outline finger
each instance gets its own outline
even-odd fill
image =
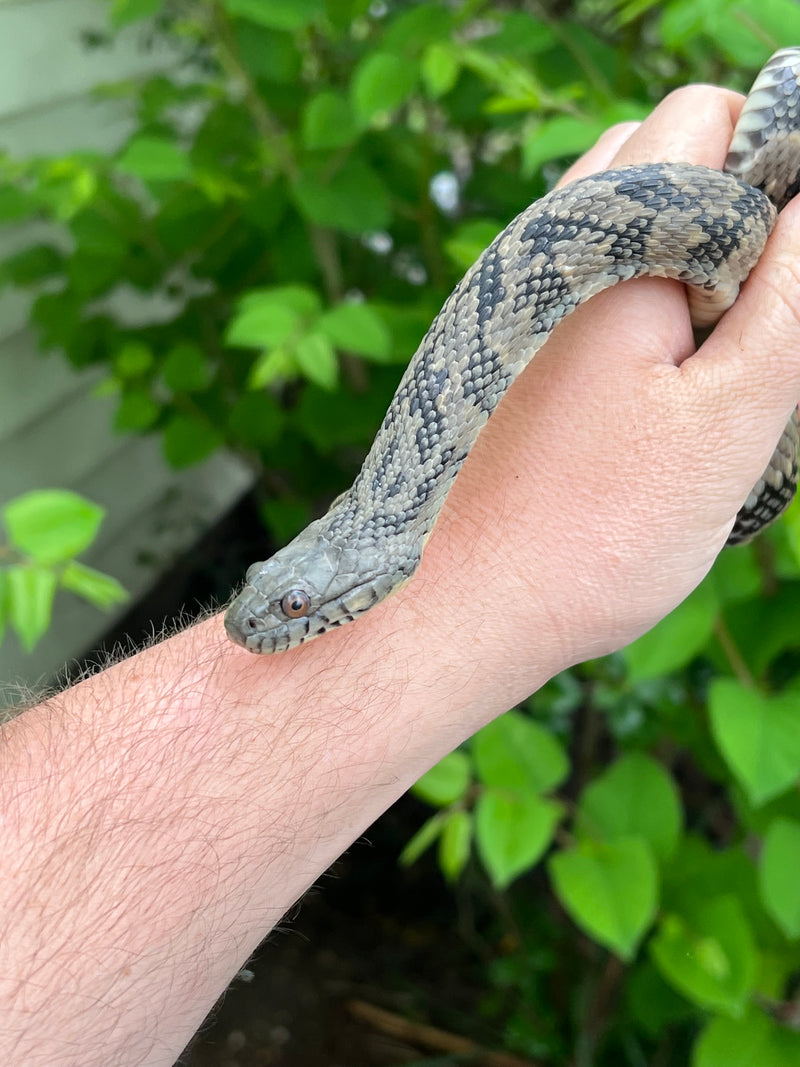
[[[721,168],[726,158],[734,127],[744,100],[740,94],[709,85],[691,85],[671,92],[621,145],[612,162],[614,167],[649,162],[685,162]]]
[[[595,169],[664,161],[675,161],[716,166],[722,166],[743,99],[739,94],[709,85],[694,85],[677,90],[664,99],[642,123],[612,127],[564,176],[569,179],[591,173]],[[660,279],[642,279],[594,299],[586,309],[580,309],[573,325],[561,324],[562,338],[573,332],[591,329],[590,317],[607,329],[607,323],[617,323],[615,364],[620,365],[634,358],[641,365],[659,363],[678,365],[695,351],[684,285]]]
[[[723,165],[744,98],[738,93],[708,85],[692,85],[676,90],[664,99],[643,122],[627,122],[614,125],[604,132],[595,144],[568,169],[559,181],[560,185],[609,168],[639,163],[668,161],[700,163],[718,168]]]
[[[687,358],[676,358],[679,389],[673,396],[690,437],[694,427],[702,426],[708,446],[704,453],[715,468],[708,482],[719,487],[723,509],[725,495],[736,482],[731,498],[744,499],[765,468],[800,393],[800,275],[796,266],[800,237],[800,202],[786,208],[759,262],[735,304],[696,355],[690,340],[681,345]],[[683,161],[722,167],[743,100],[737,94],[707,86],[690,86],[671,94],[635,132],[621,144],[611,166],[641,163],[650,160]],[[672,329],[674,339],[685,314],[683,294],[675,287],[650,305],[653,315],[651,334],[666,340],[669,323],[668,307],[671,302],[675,313]],[[694,459],[698,475],[704,461],[700,455]]]

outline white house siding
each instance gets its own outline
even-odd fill
[[[115,575],[136,598],[154,585],[178,553],[188,548],[204,529],[239,497],[248,485],[248,474],[232,456],[221,456],[180,475],[165,466],[156,440],[115,436],[110,430],[111,402],[90,395],[98,377],[94,371],[75,374],[57,354],[42,356],[27,325],[28,302],[21,292],[0,293],[0,503],[35,487],[72,488],[106,507],[108,514],[96,546],[83,558],[90,564]],[[56,155],[72,149],[112,150],[130,130],[130,117],[123,100],[93,100],[89,94],[100,83],[170,67],[174,59],[166,49],[143,49],[144,30],[134,25],[111,45],[87,50],[81,35],[105,30],[107,6],[98,0],[0,0],[0,149],[15,155]],[[106,629],[112,618],[65,594],[58,597],[52,628],[32,654],[24,653],[11,635],[0,646],[0,684],[18,681],[36,685],[86,649]],[[25,241],[32,231],[20,228],[0,233],[0,258]]]

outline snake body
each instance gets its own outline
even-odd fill
[[[225,625],[231,640],[255,653],[287,650],[354,619],[398,589],[415,573],[424,545],[464,459],[506,391],[565,316],[594,295],[626,279],[645,275],[677,279],[689,285],[693,323],[700,328],[712,324],[732,301],[762,251],[778,210],[798,189],[800,163],[800,49],[785,49],[770,60],[755,82],[735,132],[725,173],[680,162],[622,168],[592,175],[550,192],[515,218],[486,249],[451,294],[408,365],[355,483],[330,509],[269,560],[249,567],[243,588],[226,612]],[[767,468],[740,511],[728,542],[746,541],[786,509],[797,483],[798,428],[795,412]]]

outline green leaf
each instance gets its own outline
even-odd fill
[[[651,944],[652,957],[663,976],[677,989],[699,1006],[724,1012],[734,1017],[741,1016],[755,982],[757,961],[754,942],[746,917],[738,900],[732,896],[723,895],[712,898],[696,909],[690,916],[665,915]]]
[[[192,392],[205,390],[211,379],[211,368],[205,355],[197,346],[188,342],[183,342],[178,344],[169,351],[164,361],[162,372],[165,384],[175,392]]]
[[[60,573],[60,585],[86,600],[102,610],[107,610],[116,605],[125,602],[128,598],[128,594],[124,587],[113,577],[96,570],[76,561],[70,561]]]
[[[625,960],[631,960],[641,939],[655,917],[658,900],[658,877],[656,865],[648,844],[640,838],[626,838],[611,843],[581,842],[576,848],[555,854],[548,863],[556,894],[566,910],[577,924],[595,940]]]
[[[297,377],[297,369],[289,351],[284,347],[280,346],[262,352],[252,365],[247,380],[247,387],[253,390],[262,388],[276,381]]]
[[[557,32],[546,22],[535,18],[526,10],[498,12],[497,31],[484,39],[484,46],[499,54],[520,55],[530,62],[530,57],[553,49],[558,43]]]
[[[343,147],[352,143],[359,135],[348,100],[341,94],[333,90],[325,90],[310,99],[303,114],[302,137],[305,147],[312,149],[327,149]]]
[[[239,396],[229,413],[228,424],[229,433],[240,440],[245,446],[258,448],[275,444],[285,427],[286,417],[275,398],[266,393],[250,391]]]
[[[436,3],[415,3],[398,5],[393,9],[391,20],[385,28],[383,39],[387,51],[410,58],[416,56],[425,44],[431,41],[450,39],[455,28],[453,10],[448,5]]]
[[[223,446],[224,440],[219,432],[207,422],[187,415],[175,414],[166,425],[163,438],[163,448],[166,459],[175,468],[184,468],[201,461]]]
[[[800,9],[794,0],[747,0],[747,3],[738,5],[736,22],[739,33],[743,30],[748,31],[750,38],[749,44],[752,49],[757,39],[751,28],[752,24],[747,22],[747,16],[755,17],[760,28],[779,45],[788,45],[800,39]],[[763,47],[751,61],[755,70],[764,60],[764,53],[768,50]],[[719,23],[724,21],[725,13],[723,4],[718,9],[719,22],[715,28],[719,30]]]
[[[540,797],[530,792],[515,795],[498,789],[487,789],[478,798],[475,815],[476,827],[476,842],[481,859],[495,887],[503,890],[517,877],[536,864],[551,842],[557,826],[563,815],[563,806],[558,802]]]
[[[141,342],[135,341],[127,342],[113,354],[112,363],[116,377],[122,379],[136,378],[141,376],[152,368],[154,361],[153,354],[149,347]]]
[[[498,92],[484,104],[484,111],[498,114],[524,111],[528,112],[541,110],[546,100],[546,94],[526,56],[523,61],[507,55],[493,55],[478,47],[462,47],[460,58],[463,66],[467,67]]]
[[[62,272],[64,268],[64,255],[49,244],[32,244],[19,252],[0,261],[0,282],[9,282],[22,287],[35,283]]]
[[[14,222],[29,218],[37,213],[38,205],[36,198],[20,189],[10,186],[0,187],[0,223]]]
[[[10,598],[8,578],[8,571],[4,568],[0,568],[0,646],[2,644],[4,637],[9,614]]]
[[[625,1013],[638,1029],[657,1041],[676,1023],[694,1023],[696,1012],[692,1005],[665,981],[650,959],[641,956],[636,962],[625,982]]]
[[[570,767],[567,756],[557,739],[543,727],[516,711],[510,711],[487,725],[472,740],[472,753],[479,779],[487,786],[524,793],[529,791],[546,792],[556,787],[566,778]]]
[[[299,317],[307,321],[317,317],[321,310],[321,301],[317,291],[308,286],[296,284],[253,289],[248,291],[241,296],[237,305],[242,312],[270,306],[277,306],[289,309]]]
[[[323,0],[222,0],[223,7],[232,15],[243,18],[263,26],[280,30],[299,30],[312,23],[324,9]]]
[[[647,840],[657,859],[663,862],[672,856],[680,838],[682,819],[680,798],[673,780],[660,764],[641,753],[632,753],[621,758],[608,770],[583,790],[579,802],[576,820],[576,833],[581,836],[610,841],[630,836],[639,836]]]
[[[402,866],[410,866],[436,841],[443,828],[447,814],[442,812],[438,812],[424,823],[407,843],[400,854],[399,861]]]
[[[92,165],[88,166],[76,156],[63,156],[43,162],[44,172],[40,172],[40,182],[37,190],[42,205],[53,215],[63,221],[71,220],[90,204],[97,194],[98,188],[98,172]]]
[[[561,115],[541,122],[532,132],[527,135],[522,145],[522,173],[528,177],[535,173],[542,163],[557,159],[578,155],[592,145],[604,130],[605,126],[600,119],[589,119],[573,116]]]
[[[795,785],[800,774],[800,703],[797,694],[789,693],[776,696],[766,696],[730,678],[720,678],[713,681],[709,693],[709,710],[713,736],[728,765],[744,789],[752,805],[757,807]]]
[[[450,753],[436,764],[418,780],[412,788],[412,792],[422,800],[434,806],[443,807],[451,804],[462,798],[471,783],[471,764],[467,755],[459,750]]]
[[[225,334],[225,344],[236,347],[256,347],[261,348],[282,345],[297,331],[302,321],[295,311],[288,307],[282,306],[271,299],[260,305],[253,302],[233,318]]]
[[[153,137],[139,136],[130,141],[117,162],[119,169],[144,180],[161,181],[180,181],[188,178],[192,172],[188,157],[171,141]]]
[[[757,677],[763,673],[778,659],[791,650],[800,650],[800,583],[795,581],[784,581],[774,594],[756,600],[751,598],[731,605],[726,610],[725,621],[737,647],[744,658],[751,673]],[[737,549],[729,554],[737,554],[741,550]]]
[[[278,498],[264,501],[259,508],[264,521],[272,535],[274,543],[282,545],[287,543],[302,529],[308,524],[312,517],[308,503],[304,500],[293,498]]]
[[[387,377],[382,388],[369,394],[339,388],[333,403],[329,393],[313,388],[305,389],[293,414],[309,441],[320,454],[336,454],[342,446],[346,449],[357,447],[363,452],[369,447],[384,414],[391,394],[389,386],[396,383]]]
[[[800,937],[800,880],[797,875],[800,870],[800,821],[784,818],[777,818],[771,824],[764,840],[759,867],[759,884],[760,894],[766,909],[787,937],[794,939]]]
[[[618,122],[644,119],[648,110],[640,103],[623,101],[607,112],[590,118],[562,115],[542,121],[525,139],[522,146],[522,174],[527,177],[535,173],[544,162],[576,156],[590,147],[608,126]]]
[[[351,99],[355,115],[362,124],[367,125],[377,116],[385,116],[405,102],[415,88],[417,77],[417,70],[414,64],[391,53],[378,51],[368,53],[358,66],[354,74],[351,89]]]
[[[8,572],[8,596],[10,621],[19,638],[22,646],[30,652],[49,626],[52,613],[52,607],[57,581],[55,572],[49,568],[38,566],[19,566],[11,568]]]
[[[730,893],[733,885],[740,904],[750,917],[762,913],[757,884],[757,871],[751,858],[746,854],[743,846],[729,846],[723,850],[692,834],[684,834],[675,854],[662,872],[662,910],[690,918],[709,901]]]
[[[658,24],[660,37],[670,50],[679,50],[681,46],[703,32],[706,5],[678,0],[668,7],[662,14]]]
[[[472,834],[472,821],[470,816],[466,811],[456,810],[448,813],[445,817],[439,840],[439,865],[447,881],[451,883],[455,882],[465,866],[470,854]]]
[[[796,495],[783,515],[780,523],[786,536],[787,546],[796,564],[800,567],[800,498]],[[732,555],[737,556],[741,553],[737,552],[733,553],[722,553],[718,559]],[[0,206],[0,219],[2,219],[2,210]],[[0,192],[0,199],[3,193]]]
[[[421,74],[427,93],[431,98],[436,99],[444,95],[453,88],[458,78],[460,67],[457,49],[451,44],[447,42],[434,42],[425,49],[421,61]]]
[[[411,304],[394,304],[383,301],[371,301],[370,303],[380,315],[390,332],[392,343],[390,362],[404,367],[408,365],[409,359],[418,347],[438,309],[428,298]]]
[[[294,35],[291,31],[282,32],[269,27],[259,25],[253,21],[237,20],[233,26],[233,35],[243,64],[248,72],[257,80],[288,86],[300,79],[303,60]]]
[[[350,32],[352,23],[356,20],[367,14],[368,10],[371,5],[372,0],[326,0],[326,13],[328,18],[337,30]]]
[[[332,174],[318,164],[306,166],[292,187],[292,194],[299,211],[310,222],[357,235],[386,228],[390,221],[389,198],[383,182],[367,163],[357,158],[351,158]]]
[[[163,0],[112,0],[110,17],[111,25],[118,29],[127,24],[155,16],[161,9]]]
[[[492,242],[502,228],[500,224],[493,220],[485,219],[473,219],[460,225],[451,238],[446,241],[444,247],[446,252],[460,270],[468,270],[478,257]]]
[[[294,355],[299,369],[306,378],[325,389],[333,390],[338,382],[339,365],[335,350],[327,336],[321,332],[315,331],[299,338],[294,345]]]
[[[738,547],[735,551],[723,552],[717,557],[709,577],[720,605],[726,605],[743,601],[750,601],[757,596],[762,586],[762,578],[754,549],[756,546]]]
[[[127,390],[120,400],[114,416],[113,427],[116,432],[141,432],[151,427],[157,420],[161,412],[161,408],[146,390]]]
[[[705,1029],[693,1049],[692,1067],[795,1067],[800,1061],[800,1034],[780,1024],[755,1008],[751,1008],[742,1019],[732,1019],[721,1016],[714,1018]]]
[[[323,314],[317,325],[337,348],[383,362],[389,358],[391,351],[391,334],[377,311],[365,303],[344,303]]]
[[[796,40],[799,23],[797,5],[789,0],[765,0],[757,5],[751,2],[730,4],[727,0],[706,0],[703,4],[687,0],[678,0],[666,6],[660,24],[661,34],[671,49],[685,47],[686,51],[694,51],[697,46],[696,38],[703,35],[711,42],[715,54],[724,56],[738,67],[757,69],[770,49],[765,42],[788,43]]]
[[[18,497],[6,504],[2,510],[2,517],[12,546],[31,557],[39,564],[48,565],[64,561],[81,553],[94,540],[105,513],[104,509],[76,494],[65,490],[36,490]]]
[[[621,651],[627,665],[630,681],[634,683],[661,676],[686,665],[699,653],[711,636],[718,609],[718,604],[711,581],[705,581],[681,604],[651,630]]]

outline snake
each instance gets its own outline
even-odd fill
[[[784,48],[771,57],[756,78],[734,131],[723,171],[678,161],[622,167],[590,175],[551,190],[511,221],[476,260],[443,305],[407,367],[355,481],[326,512],[268,560],[253,564],[225,614],[224,626],[231,641],[254,653],[266,654],[292,649],[354,620],[402,587],[417,570],[424,546],[462,464],[505,393],[564,318],[591,297],[623,281],[643,275],[684,281],[695,331],[709,330],[735,299],[742,283],[759,258],[780,209],[800,190],[800,48]],[[775,520],[792,500],[798,480],[798,422],[796,409],[763,473],[738,512],[727,543],[745,543]]]

